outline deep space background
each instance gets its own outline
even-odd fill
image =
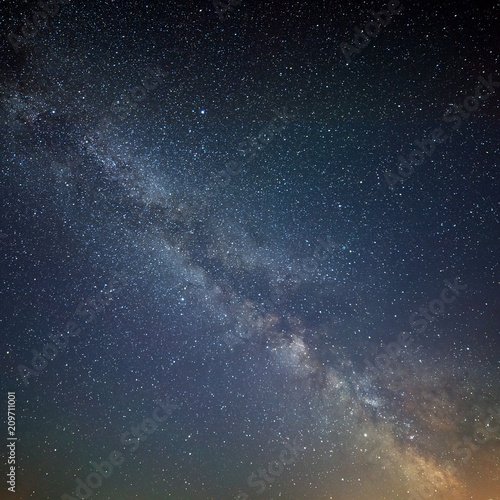
[[[500,83],[500,2],[401,2],[402,9],[348,64],[340,48],[386,4],[381,1],[266,2],[245,0],[219,16],[213,2],[63,1],[46,26],[15,50],[8,33],[20,36],[24,21],[40,9],[34,0],[0,3],[0,269],[0,343],[2,412],[6,415],[7,391],[16,391],[16,493],[8,492],[3,465],[0,499],[68,500],[76,497],[76,478],[84,479],[115,449],[126,459],[88,498],[116,500],[210,499],[359,500],[500,500],[500,344],[499,243],[500,85],[476,109],[451,122],[442,117],[474,93],[480,76]],[[408,177],[389,185],[387,171],[398,175],[398,155],[408,156],[419,141],[441,126],[448,136]],[[173,403],[171,415],[134,448],[121,444],[121,435],[151,417],[159,399]],[[48,343],[60,342],[71,323],[82,330],[37,370],[31,361]],[[387,368],[372,369],[386,345],[397,342],[404,338]],[[297,447],[295,459],[281,468],[276,461],[287,444]],[[457,290],[454,301],[436,306],[447,283]],[[268,463],[280,472],[269,476]]]

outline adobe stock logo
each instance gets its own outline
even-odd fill
[[[398,155],[399,166],[398,170],[399,176],[389,171],[384,171],[384,176],[391,190],[393,190],[397,182],[403,183],[405,179],[411,176],[414,171],[414,167],[422,165],[426,161],[426,156],[430,157],[436,149],[436,143],[443,143],[451,137],[454,132],[460,128],[464,120],[470,119],[473,113],[477,112],[480,107],[489,97],[495,93],[495,89],[500,87],[500,81],[494,81],[491,72],[486,80],[483,76],[479,75],[477,79],[479,83],[475,86],[474,95],[466,96],[463,100],[462,104],[452,104],[448,110],[443,114],[442,119],[443,123],[452,123],[450,134],[445,134],[445,130],[441,127],[437,127],[432,130],[429,137],[423,139],[422,141],[416,140],[412,143],[417,147],[405,159],[402,155]]]
[[[306,279],[310,274],[315,272],[318,270],[320,263],[334,256],[334,250],[342,250],[342,244],[332,242],[330,235],[327,235],[327,239],[326,243],[321,237],[317,239],[318,244],[314,247],[313,256],[308,258],[307,257],[302,260],[301,268],[299,272],[299,279]]]
[[[460,294],[461,291],[467,290],[467,285],[463,285],[458,282],[458,278],[455,278],[453,284],[446,280],[443,283],[447,286],[441,291],[439,299],[435,299],[430,301],[427,307],[420,307],[418,311],[411,314],[409,319],[411,327],[415,329],[416,333],[423,333],[427,328],[428,324],[436,320],[436,318],[444,313],[446,309],[445,304],[452,304]],[[420,315],[422,319],[417,319]]]
[[[32,14],[32,23],[26,19],[21,30],[22,35],[17,35],[11,32],[7,35],[7,38],[15,52],[19,54],[21,47],[28,45],[29,38],[33,38],[40,33],[40,29],[44,29],[48,27],[49,21],[49,16],[53,17],[57,15],[60,9],[59,4],[54,0],[42,1],[44,0],[38,0],[37,5],[42,9]],[[60,5],[69,5],[69,0],[59,0]]]
[[[390,369],[394,369],[393,362],[402,355],[407,346],[414,342],[414,333],[423,333],[431,323],[435,321],[437,317],[444,314],[446,309],[446,304],[452,304],[461,293],[461,292],[467,290],[467,285],[459,284],[459,278],[455,278],[453,283],[447,280],[443,281],[446,287],[442,289],[439,298],[431,300],[427,306],[420,307],[417,312],[413,312],[409,317],[409,322],[413,331],[403,331],[398,334],[397,338],[397,342],[392,342],[386,345],[382,343],[382,349],[384,352],[378,354],[375,358],[375,365],[371,363],[368,359],[363,360],[366,366],[366,371],[370,373],[375,379],[382,376]]]
[[[93,491],[101,487],[104,479],[109,479],[115,469],[122,465],[126,461],[126,456],[121,452],[114,450],[107,456],[108,460],[104,460],[100,464],[92,460],[91,465],[96,472],[90,472],[84,481],[78,476],[75,477],[76,485],[74,496],[64,493],[61,496],[61,500],[84,500],[93,495]],[[159,399],[155,401],[157,405],[151,414],[152,418],[147,417],[143,419],[141,423],[135,427],[131,427],[129,431],[125,431],[120,438],[120,442],[124,448],[130,446],[130,453],[134,453],[140,446],[140,443],[146,441],[148,437],[157,431],[161,424],[170,418],[173,409],[179,409],[180,406],[171,402],[167,398],[163,400]]]
[[[490,406],[487,411],[488,415],[484,421],[482,428],[480,419],[475,418],[476,422],[472,436],[463,436],[461,440],[457,440],[453,446],[453,454],[459,456],[460,460],[454,458],[451,460],[446,460],[442,465],[457,475],[461,473],[457,468],[457,464],[463,465],[469,461],[472,456],[472,452],[478,450],[480,446],[486,444],[488,441],[500,439],[500,409],[493,410]],[[409,500],[430,500],[435,497],[435,484],[428,478],[423,477],[417,491],[411,490]],[[497,425],[491,425],[494,420]]]
[[[123,122],[138,105],[147,98],[149,93],[160,87],[165,81],[168,74],[159,67],[154,68],[148,67],[141,79],[139,84],[121,94],[120,98],[114,101],[109,112],[102,117],[94,130],[89,130],[86,134],[85,138],[87,142],[94,142],[99,145],[103,143],[105,134],[115,133],[119,122]]]
[[[209,209],[209,200],[214,198],[220,194],[221,190],[228,187],[231,182],[231,177],[235,177],[241,173],[243,164],[248,164],[256,156],[257,152],[263,150],[275,137],[279,137],[285,128],[295,116],[289,113],[285,106],[280,110],[273,110],[274,116],[269,123],[260,129],[257,137],[248,137],[239,144],[237,150],[244,157],[240,160],[231,160],[227,163],[225,171],[218,171],[210,175],[213,181],[210,185],[206,187],[203,194],[205,198],[200,207],[200,215]]]
[[[239,6],[243,0],[227,0],[227,4],[225,4],[220,0],[213,0],[213,4],[215,11],[218,15],[221,22],[226,20],[228,15],[227,12],[232,12],[236,6]]]
[[[47,342],[40,351],[33,349],[31,351],[33,355],[31,363],[32,369],[22,364],[17,365],[17,371],[25,386],[29,386],[29,377],[38,377],[42,371],[46,369],[50,361],[55,360],[59,353],[65,350],[69,344],[69,338],[78,337],[82,331],[82,327],[75,321],[72,320],[67,322],[64,328],[58,333],[53,333],[48,336],[52,342]],[[113,301],[116,293],[120,291],[127,277],[123,271],[113,273],[110,280],[104,287],[100,294],[88,297],[85,301],[80,302],[76,308],[75,313],[78,317],[83,318],[84,323],[89,324],[96,320],[97,314],[105,310]]]
[[[292,444],[288,443],[284,443],[284,447],[279,454],[279,460],[270,461],[267,466],[267,472],[265,467],[262,467],[257,470],[257,473],[253,473],[248,476],[247,481],[248,486],[255,489],[255,493],[260,495],[265,491],[268,484],[272,484],[276,478],[282,474],[285,466],[290,465],[295,462],[299,455],[300,448],[297,444],[297,437]],[[250,497],[248,494],[243,492],[238,494],[235,500],[246,500]]]
[[[403,6],[401,6],[399,0],[390,0],[387,6],[387,10],[382,10],[378,12],[370,11],[371,15],[374,19],[366,23],[362,31],[357,25],[354,29],[355,35],[353,39],[353,45],[344,42],[340,44],[340,49],[345,57],[347,62],[350,63],[352,54],[358,54],[371,43],[371,39],[375,38],[379,35],[382,26],[386,28],[392,20],[392,15],[399,13],[403,10]]]

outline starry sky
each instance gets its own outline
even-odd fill
[[[16,492],[3,480],[0,499],[95,500],[500,500],[500,297],[499,288],[500,182],[500,3],[460,1],[422,2],[366,0],[362,2],[213,0],[168,2],[124,0],[25,0],[0,4],[0,269],[0,351],[2,408],[6,416],[8,390],[16,395]]]

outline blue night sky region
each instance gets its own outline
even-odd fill
[[[500,178],[500,6],[499,2],[374,0],[332,2],[220,0],[166,2],[126,0],[5,0],[0,6],[0,393],[3,415],[2,500],[500,500]]]

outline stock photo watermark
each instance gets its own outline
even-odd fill
[[[331,241],[331,236],[327,234],[326,241],[322,238],[318,238],[317,243],[314,248],[312,257],[302,259],[298,266],[298,271],[294,273],[292,271],[281,280],[283,286],[276,289],[262,302],[262,306],[270,310],[276,310],[282,305],[282,301],[285,294],[285,286],[288,292],[292,292],[298,289],[301,280],[309,276],[319,268],[320,264],[333,255],[336,250],[342,248],[342,245]],[[241,329],[240,334],[236,335],[231,331],[224,337],[224,341],[231,350],[237,345],[249,342],[252,336],[246,329]]]
[[[233,12],[234,8],[238,6],[242,3],[242,0],[227,0],[227,3],[225,3],[220,0],[213,0],[212,2],[216,13],[218,16],[221,22],[225,21],[228,17],[228,12]]]
[[[340,50],[344,56],[348,64],[352,62],[352,57],[354,54],[358,54],[371,43],[372,39],[376,38],[380,33],[382,27],[387,27],[390,23],[392,21],[393,15],[400,13],[403,9],[403,7],[398,0],[390,0],[387,5],[387,9],[383,9],[378,12],[370,11],[370,14],[373,18],[373,20],[367,22],[362,30],[356,25],[354,29],[354,36],[351,44],[344,42],[340,44]]]
[[[46,343],[40,351],[34,349],[30,350],[33,355],[31,362],[31,369],[22,364],[17,366],[17,371],[25,386],[29,386],[29,377],[38,377],[42,371],[46,369],[50,361],[55,360],[59,353],[65,350],[69,344],[69,339],[80,335],[82,327],[74,320],[67,322],[62,332],[50,334],[48,337],[52,342]],[[93,322],[97,316],[97,313],[101,313],[113,301],[114,295],[120,290],[119,286],[126,276],[122,271],[114,274],[109,282],[98,296],[90,297],[78,304],[75,313],[85,324],[89,324]]]
[[[15,392],[8,392],[7,399],[7,435],[8,433],[7,442],[7,449],[8,447],[7,463],[9,467],[7,475],[8,479],[7,484],[9,485],[8,490],[13,493],[15,492],[16,482],[16,443],[17,439],[16,434],[16,399]]]
[[[332,243],[330,235],[327,235],[327,242],[321,238],[318,238],[317,243],[314,248],[312,257],[302,259],[302,262],[300,266],[299,278],[303,278],[317,271],[321,263],[333,255],[334,250],[340,250],[343,246],[338,243]]]
[[[436,149],[437,144],[442,143],[449,139],[462,125],[463,121],[472,117],[473,113],[477,112],[482,104],[489,99],[489,97],[495,93],[495,89],[500,87],[500,81],[493,81],[494,76],[490,73],[487,80],[480,74],[477,78],[479,82],[475,88],[474,95],[470,95],[464,98],[461,104],[452,104],[450,108],[443,114],[442,119],[443,123],[453,123],[450,133],[446,134],[442,127],[436,127],[430,132],[430,136],[421,140],[416,140],[412,143],[417,147],[405,158],[402,154],[398,156],[399,165],[398,170],[399,175],[389,171],[384,171],[384,176],[390,189],[394,190],[397,182],[403,182],[413,174],[415,167],[422,165],[425,161],[426,157],[430,157]]]
[[[32,13],[31,21],[25,18],[23,26],[20,30],[21,34],[10,31],[6,36],[13,49],[17,53],[19,53],[23,47],[27,47],[28,43],[38,35],[40,34],[42,30],[47,28],[49,24],[49,19],[54,17],[60,12],[60,6],[66,5],[70,4],[70,0],[47,0],[49,1],[38,0],[37,5],[41,10],[37,10]]]
[[[0,233],[0,246],[6,247],[13,246],[13,244],[9,239],[9,234],[8,234],[1,232]]]
[[[109,479],[113,473],[115,469],[122,465],[126,459],[126,453],[114,450],[109,453],[107,459],[99,463],[91,460],[90,464],[95,471],[89,473],[84,480],[77,476],[75,477],[76,487],[75,492],[71,495],[64,492],[61,496],[61,500],[83,500],[88,498],[94,494],[94,491],[101,487],[104,479]],[[149,437],[157,431],[161,424],[167,420],[173,412],[171,410],[181,408],[177,404],[169,402],[168,400],[156,400],[157,407],[153,410],[151,417],[144,418],[139,425],[130,428],[130,430],[123,432],[120,438],[120,443],[124,449],[130,448],[130,453],[136,452],[142,443],[146,441]]]
[[[297,444],[297,439],[296,437],[292,443],[284,443],[283,448],[279,454],[279,459],[273,460],[268,463],[267,467],[261,467],[255,472],[249,475],[247,479],[247,483],[249,487],[254,489],[253,493],[259,495],[263,493],[269,485],[273,484],[276,478],[280,477],[286,467],[294,463],[299,457],[299,451],[304,448]],[[250,498],[249,494],[241,491],[235,499],[236,500],[247,500]]]
[[[81,140],[83,146],[93,153],[99,153],[100,149],[105,150],[105,135],[116,131],[116,127],[128,117],[129,117],[132,111],[137,109],[138,105],[146,100],[152,91],[156,90],[166,81],[167,73],[162,69],[158,67],[147,67],[137,85],[122,93],[110,106],[110,110],[101,117],[96,126],[89,129]],[[75,143],[72,150],[69,148],[62,152],[62,157],[51,162],[52,171],[58,180],[63,183],[68,187],[70,182],[74,179],[77,167],[83,164],[84,160],[82,155],[78,150]]]
[[[386,345],[382,343],[382,352],[375,357],[375,365],[365,358],[364,362],[366,366],[366,370],[377,378],[383,375],[397,358],[401,356],[406,348],[415,341],[413,333],[423,333],[431,323],[446,312],[446,304],[451,304],[460,296],[461,292],[467,290],[467,285],[459,283],[459,278],[455,278],[453,283],[447,280],[443,281],[446,286],[442,290],[438,298],[431,300],[427,306],[420,307],[417,312],[411,313],[409,317],[409,324],[412,330],[400,332],[397,337],[397,342],[392,342]]]
[[[85,139],[86,142],[102,143],[104,134],[110,132],[119,122],[123,122],[130,114],[133,110],[137,109],[139,103],[145,101],[149,93],[160,87],[165,81],[167,74],[163,69],[157,67],[153,68],[146,68],[145,74],[140,80],[139,84],[122,93],[120,97],[112,103],[110,111],[101,118],[94,130],[87,133]]]
[[[455,442],[452,448],[452,459],[447,459],[442,466],[458,475],[459,473],[458,466],[462,466],[469,462],[475,451],[479,450],[480,447],[488,442],[495,440],[500,440],[500,408],[494,409],[490,406],[487,411],[488,415],[482,423],[476,424],[472,434],[467,434]],[[435,494],[435,489],[438,485],[427,479],[418,490],[411,490],[409,500],[425,500],[432,499]],[[491,425],[494,420],[497,425]]]
[[[231,182],[231,178],[239,175],[242,171],[242,167],[254,159],[258,151],[262,150],[266,146],[273,140],[275,136],[279,136],[285,128],[295,116],[288,113],[286,107],[280,110],[273,110],[274,117],[261,129],[256,137],[248,137],[238,145],[237,150],[246,158],[243,160],[232,160],[227,163],[225,170],[210,174],[214,182],[204,190],[205,198],[201,206],[202,212],[207,209],[209,203],[206,198],[210,199],[218,196],[223,188],[227,188]]]

